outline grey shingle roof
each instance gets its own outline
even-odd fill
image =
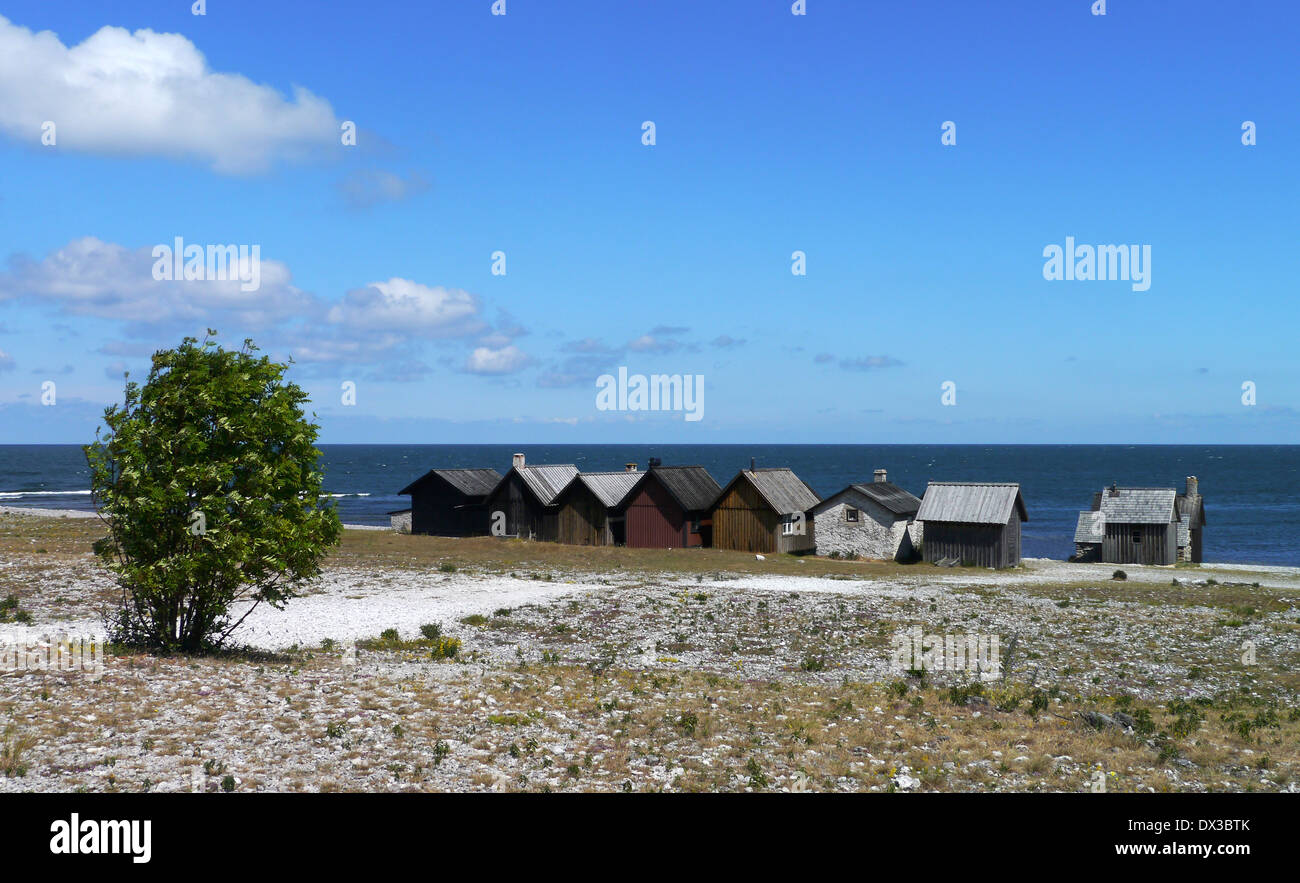
[[[1166,524],[1177,519],[1175,505],[1176,490],[1169,488],[1119,488],[1103,490],[1100,500],[1100,510],[1105,516],[1108,523],[1125,524]]]
[[[921,521],[992,524],[1005,524],[1010,518],[1013,507],[1018,507],[1022,521],[1029,521],[1018,483],[932,482],[928,485],[916,517]]]
[[[606,508],[613,508],[619,505],[631,489],[644,475],[639,472],[618,471],[616,472],[594,472],[580,473],[573,478],[571,483],[580,483],[586,486]]]
[[[824,500],[816,507],[816,511],[820,512],[837,502],[842,495],[854,491],[873,500],[893,515],[900,517],[915,516],[920,506],[922,500],[890,482],[871,482],[851,485]]]
[[[1074,542],[1079,543],[1099,543],[1104,542],[1106,517],[1101,511],[1079,511]]]
[[[753,470],[742,470],[718,495],[719,500],[733,484],[741,480],[747,480],[753,485],[760,495],[777,514],[788,515],[798,512],[806,512],[819,503],[822,499],[813,491],[788,467],[772,467]]]
[[[653,474],[682,508],[687,512],[707,509],[721,492],[721,487],[703,466],[654,466],[646,474]]]
[[[571,464],[527,465],[517,471],[522,479],[544,505],[550,505],[556,496],[578,473],[577,467]]]
[[[410,494],[416,485],[432,476],[440,476],[460,492],[470,496],[487,496],[501,480],[501,476],[495,469],[485,468],[457,468],[455,469],[432,469],[397,493],[401,495]]]

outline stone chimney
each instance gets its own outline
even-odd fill
[[[633,462],[629,462],[625,464],[625,472],[638,472],[638,467],[637,463]]]
[[[512,459],[512,467],[517,470],[524,468],[525,464],[525,455],[522,453],[514,453]]]
[[[874,481],[877,483],[882,483],[887,482],[887,471],[882,468],[874,470]]]
[[[756,470],[756,465],[755,458],[751,457],[750,471],[753,472]]]
[[[1187,476],[1186,481],[1186,495],[1189,497],[1194,497],[1199,495],[1199,487],[1198,478],[1195,476]]]
[[[1112,484],[1108,490],[1108,495],[1111,497],[1115,497],[1119,496],[1119,491],[1116,484],[1113,481]]]

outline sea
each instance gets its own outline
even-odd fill
[[[1186,476],[1196,475],[1206,504],[1205,561],[1300,566],[1300,446],[1264,445],[711,445],[587,445],[320,445],[327,497],[345,523],[386,526],[389,512],[407,507],[410,501],[396,492],[431,468],[492,467],[505,474],[514,452],[524,453],[528,464],[570,463],[585,471],[619,470],[632,461],[644,470],[650,457],[658,457],[664,465],[703,465],[722,486],[753,461],[760,467],[788,466],[823,498],[852,483],[872,481],[874,469],[885,468],[890,481],[921,497],[928,481],[1012,481],[1020,483],[1030,519],[1023,527],[1023,555],[1065,560],[1072,553],[1077,511],[1088,508],[1093,494],[1109,484],[1184,489]],[[73,445],[0,445],[0,505],[91,510],[88,469],[81,448]]]

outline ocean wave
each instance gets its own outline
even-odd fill
[[[22,491],[0,492],[0,499],[13,499],[30,496],[58,496],[81,495],[89,495],[93,492],[89,490],[69,490],[67,491]]]
[[[371,493],[325,493],[317,495],[320,497],[339,498],[362,497],[369,497]]]

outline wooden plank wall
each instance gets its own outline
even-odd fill
[[[1176,523],[1167,524],[1107,524],[1103,547],[1103,561],[1110,563],[1153,564],[1175,564],[1177,548]],[[1138,543],[1134,541],[1134,533],[1140,533],[1141,539]]]
[[[928,521],[924,525],[924,534],[922,546],[924,561],[933,563],[945,558],[956,558],[966,565],[997,568],[1008,566],[1008,541],[1005,535],[1007,530],[1019,528],[1019,520],[1013,517],[1011,525],[964,524]]]
[[[557,522],[557,538],[560,543],[579,545],[607,545],[611,543],[607,520],[607,511],[601,502],[584,487],[578,486],[564,496],[558,509]]]
[[[745,480],[737,482],[715,506],[712,513],[714,548],[728,549],[761,553],[774,553],[777,547],[776,536],[780,529],[780,517],[770,509],[754,487]]]
[[[689,532],[683,530],[686,514],[662,485],[652,477],[644,483],[626,508],[626,542],[629,547],[644,548],[680,548],[686,545],[699,545],[699,534],[691,534],[695,542],[684,541],[683,537]]]

